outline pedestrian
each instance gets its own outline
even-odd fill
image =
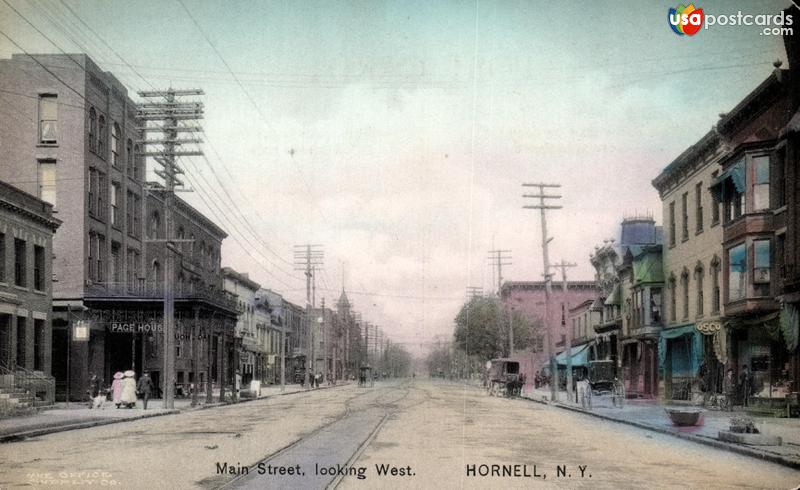
[[[739,379],[739,395],[741,400],[742,406],[748,406],[748,400],[751,395],[752,387],[752,378],[747,365],[745,363],[742,367]]]
[[[234,382],[234,386],[236,397],[236,401],[238,401],[240,396],[241,391],[242,377],[239,370],[237,369],[235,373]]]
[[[121,404],[122,384],[123,376],[123,372],[116,372],[113,376],[113,381],[111,386],[112,390],[112,399],[117,408],[119,408]]]
[[[726,373],[723,382],[724,405],[723,410],[727,411],[731,411],[733,407],[734,401],[736,394],[736,382],[734,376],[734,372],[732,368],[729,368]]]
[[[131,370],[126,370],[123,374],[122,384],[121,403],[123,405],[127,408],[132,408],[135,406],[137,398],[136,393],[136,389],[135,372]]]
[[[148,401],[154,390],[154,386],[148,372],[144,372],[138,381],[136,389],[143,401],[143,410],[147,410]]]
[[[98,406],[97,398],[99,397],[100,393],[101,380],[99,378],[95,373],[92,373],[90,377],[87,393],[89,397],[89,409],[97,408]]]

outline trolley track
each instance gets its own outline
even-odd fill
[[[356,423],[355,417],[360,413],[363,417],[359,420],[363,421],[369,429],[366,435],[350,442],[354,446],[345,466],[353,464],[377,435],[380,430],[393,414],[425,402],[430,396],[425,389],[420,391],[426,396],[421,400],[409,406],[399,406],[411,393],[413,382],[406,381],[394,389],[404,390],[400,396],[387,400],[381,398],[395,393],[369,390],[357,393],[344,401],[344,409],[341,414],[249,466],[246,474],[240,474],[229,479],[220,485],[217,478],[205,480],[199,483],[205,488],[225,489],[240,488],[262,488],[266,485],[271,487],[276,486],[273,482],[266,484],[266,476],[258,476],[258,468],[292,458],[297,453],[310,453],[319,448],[311,442],[330,439],[334,433],[351,433],[364,430],[364,424]],[[338,475],[309,481],[308,474],[304,476],[277,486],[282,488],[336,488],[343,478]],[[367,399],[365,406],[359,407],[355,405]],[[376,396],[374,401],[367,400],[370,395]],[[346,453],[331,455],[340,457]]]

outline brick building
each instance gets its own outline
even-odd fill
[[[18,389],[25,391],[31,396],[38,396],[42,402],[53,403],[54,385],[51,374],[52,312],[52,240],[61,222],[53,217],[52,205],[7,183],[0,182],[0,392],[11,396],[2,400],[12,404],[11,397],[18,401],[23,397],[14,397]]]
[[[146,163],[136,142],[141,139],[136,104],[128,97],[126,88],[110,73],[102,71],[87,55],[16,55],[0,61],[0,83],[17,121],[0,126],[0,141],[14,141],[0,152],[0,179],[18,181],[22,189],[53,203],[53,211],[64,224],[53,241],[53,371],[60,396],[82,399],[91,373],[96,373],[108,383],[116,370],[134,369],[139,375],[143,369],[151,370],[157,386],[161,382],[163,283],[167,231],[163,221],[163,195],[157,184],[145,183]],[[228,385],[232,376],[233,331],[237,313],[236,299],[223,292],[218,258],[225,232],[180,198],[175,198],[175,226],[169,237],[190,240],[176,245],[175,276],[176,292],[176,383],[186,386],[211,380]]]

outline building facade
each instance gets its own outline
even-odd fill
[[[566,339],[566,327],[570,305],[579,305],[588,300],[594,300],[598,295],[598,289],[594,281],[569,281],[565,295],[557,283],[553,283],[551,298],[553,309],[549,326],[545,321],[546,314],[545,301],[545,283],[541,281],[507,281],[501,286],[500,295],[506,311],[517,312],[533,323],[541,325],[548,325],[554,348],[552,355],[556,356],[555,344],[565,345]],[[534,341],[533,364],[534,372],[538,371],[548,364],[546,341],[547,331],[543,327]]]
[[[232,374],[233,330],[237,313],[236,300],[223,292],[218,255],[226,233],[181,199],[175,198],[173,231],[164,229],[163,193],[158,185],[146,183],[146,163],[136,143],[142,139],[136,104],[128,97],[126,88],[109,72],[104,72],[86,55],[16,55],[0,61],[0,88],[20,95],[7,98],[18,121],[0,126],[0,139],[15,142],[0,153],[0,179],[19,181],[22,189],[51,203],[63,225],[53,241],[53,373],[60,398],[82,399],[92,372],[108,383],[118,370],[151,371],[155,382],[160,387],[163,355],[163,274],[174,274],[176,325],[176,383],[184,391],[202,386],[227,385]],[[175,269],[165,272],[166,237],[182,239],[175,247]]]
[[[229,267],[222,268],[224,290],[236,296],[239,314],[234,335],[235,342],[237,346],[237,369],[242,378],[243,385],[247,384],[254,379],[261,379],[263,367],[264,343],[266,335],[266,326],[262,323],[259,329],[256,316],[257,304],[256,297],[261,285],[249,278],[248,273],[240,273]]]
[[[53,403],[55,385],[51,375],[52,363],[52,271],[53,236],[60,224],[59,220],[54,218],[51,204],[4,182],[0,182],[0,381],[0,393],[8,394],[9,398],[3,397],[3,402],[9,402],[16,388],[21,388],[43,403]],[[5,412],[0,405],[0,413]]]

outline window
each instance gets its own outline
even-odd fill
[[[95,260],[96,252],[96,237],[94,233],[90,231],[88,238],[88,251],[87,256],[88,272],[88,276],[90,281],[95,281],[96,279],[95,268],[96,264]]]
[[[106,157],[104,153],[105,149],[105,145],[104,142],[105,138],[106,124],[105,118],[102,114],[98,118],[97,148],[97,152],[102,158]]]
[[[95,110],[92,106],[89,111],[89,147],[91,151],[96,151],[97,149],[96,145],[97,141],[97,115]]]
[[[121,152],[120,127],[115,121],[111,128],[111,162],[114,167],[118,166]]]
[[[681,198],[682,226],[682,240],[688,240],[689,236],[688,215],[688,193],[684,193]]]
[[[45,285],[44,280],[45,274],[45,251],[43,247],[34,244],[34,289],[40,291],[45,291]]]
[[[160,216],[158,212],[154,211],[151,215],[150,220],[148,224],[148,237],[152,239],[157,239],[160,227]]]
[[[151,280],[157,285],[159,282],[161,274],[160,263],[156,260],[155,259],[152,263],[151,268]]]
[[[90,215],[95,215],[96,211],[96,198],[98,190],[98,179],[97,170],[93,168],[89,168],[89,179],[88,202],[88,210]]]
[[[40,319],[34,319],[34,370],[43,371],[44,362],[46,358],[44,354],[45,342],[45,321]]]
[[[133,225],[128,231],[129,235],[137,238],[141,236],[140,232],[141,212],[142,212],[141,205],[141,198],[137,195],[133,193],[133,200],[131,205],[129,202],[129,206],[133,208],[132,212],[133,218]]]
[[[769,209],[770,205],[769,194],[769,172],[770,160],[768,155],[763,155],[752,158],[753,176],[753,211],[759,211]]]
[[[133,143],[131,139],[127,139],[126,146],[126,160],[127,172],[130,177],[133,177],[134,173],[133,168],[134,164]]]
[[[728,250],[729,274],[729,282],[728,301],[734,301],[745,298],[747,265],[746,262],[746,245],[743,243]]]
[[[720,204],[719,199],[712,194],[712,226],[719,223],[720,219],[720,209],[719,211]],[[712,180],[715,180],[718,175],[718,171],[714,171],[712,174]]]
[[[6,237],[4,233],[0,233],[0,282],[6,282],[6,269],[5,271],[6,263]]]
[[[684,319],[689,318],[689,274],[685,268],[681,276],[682,298],[682,315]]]
[[[104,267],[105,247],[105,236],[98,234],[96,242],[97,244],[96,258],[97,262],[97,270],[96,270],[98,282],[103,282],[106,280],[106,276]]]
[[[744,214],[746,209],[745,202],[745,193],[738,191],[731,178],[727,178],[723,184],[723,190],[725,214],[725,222],[727,223],[737,219]],[[737,166],[742,164],[740,162],[734,165]]]
[[[720,264],[719,259],[715,256],[711,262],[712,286],[712,313],[719,313],[720,309],[720,284],[719,280]]]
[[[27,280],[26,276],[27,272],[26,267],[27,263],[26,250],[26,241],[16,238],[14,240],[14,249],[15,255],[14,259],[15,267],[15,285],[22,287],[27,287]]]
[[[775,205],[776,208],[786,205],[786,195],[787,191],[786,172],[785,166],[786,164],[785,151],[786,151],[784,146],[775,152],[776,158],[775,166],[773,164],[774,174],[773,179],[774,185],[773,185]]]
[[[105,205],[107,189],[107,179],[105,174],[101,172],[97,172],[97,180],[98,184],[97,193],[97,198],[96,215],[99,219],[104,220],[105,218]]]
[[[123,272],[121,252],[121,247],[120,243],[116,242],[112,242],[111,249],[111,259],[110,263],[111,269],[110,276],[115,285],[118,285],[122,283],[122,274]]]
[[[56,184],[57,180],[56,173],[56,161],[51,159],[38,160],[38,197],[44,201],[48,202],[54,206],[56,203]]]
[[[55,144],[57,140],[57,95],[53,94],[41,94],[39,97],[39,140],[41,144]]]
[[[650,288],[650,293],[651,323],[656,324],[661,322],[662,308],[662,299],[661,288]]]
[[[703,213],[702,196],[703,186],[702,182],[697,184],[695,190],[696,224],[696,233],[699,233],[703,231]]]
[[[110,189],[111,193],[110,197],[111,217],[111,224],[118,228],[121,226],[121,223],[119,214],[120,210],[119,201],[119,197],[121,192],[119,183],[114,182]]]
[[[695,274],[697,289],[697,294],[696,298],[697,302],[696,315],[698,317],[702,317],[704,313],[704,288],[705,274],[704,269],[701,263],[698,263],[695,269]]]
[[[676,297],[677,293],[676,280],[674,275],[672,275],[669,280],[670,298],[670,319],[674,322],[678,321],[677,320]]]
[[[126,192],[126,226],[129,234],[133,234],[133,221],[134,199],[134,194],[130,190]]]
[[[674,201],[669,204],[669,234],[670,246],[675,246],[676,242],[676,233],[675,210],[675,203]]]
[[[770,280],[771,272],[770,261],[771,257],[770,248],[770,240],[766,239],[753,241],[753,281],[754,291],[757,296],[769,296],[770,292]]]
[[[133,171],[132,175],[135,180],[139,180],[139,165],[138,158],[140,154],[140,146],[135,144],[134,148],[133,161],[132,166],[133,164]]]
[[[136,291],[137,287],[137,278],[139,270],[138,252],[134,249],[128,249],[127,253],[128,271],[127,280],[128,278],[128,291],[132,293]]]

